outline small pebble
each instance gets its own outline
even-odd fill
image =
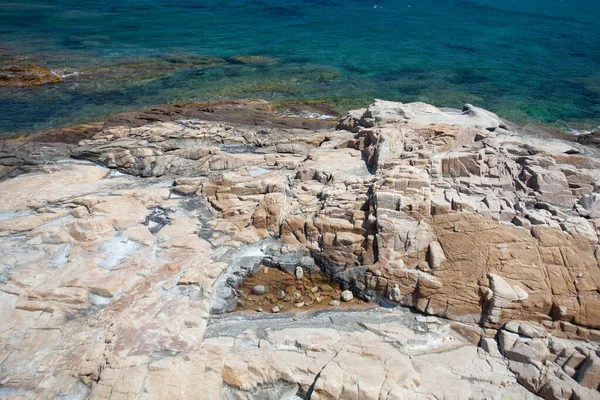
[[[303,302],[297,302],[299,303],[295,303],[295,307],[298,308],[300,308],[304,306],[306,304]]]
[[[271,313],[279,313],[280,311],[280,307],[278,306],[274,306],[271,311],[273,312]]]
[[[336,300],[331,300],[333,301],[330,301],[329,305],[335,307],[339,306],[340,305],[340,301]]]
[[[262,285],[258,285],[253,287],[252,292],[255,295],[262,295],[266,293],[266,288]]]
[[[296,267],[295,272],[295,276],[297,280],[301,280],[303,278],[304,274],[303,268],[301,267]]]
[[[353,294],[350,290],[346,290],[342,292],[341,297],[342,301],[347,302],[351,301],[353,298]]]
[[[269,267],[264,267],[263,272],[265,274],[269,273]]]
[[[333,289],[330,285],[324,284],[326,285],[321,285],[321,291],[325,292],[332,291]]]
[[[277,299],[279,300],[283,300],[286,296],[286,295],[285,291],[281,290],[280,290],[277,295]]]
[[[315,293],[319,290],[318,286],[314,286],[316,287],[311,288],[311,292],[314,293]]]
[[[294,292],[293,294],[293,298],[296,299],[296,300],[301,298],[303,296],[298,292]]]
[[[263,312],[263,309],[261,308],[258,308],[254,311],[261,313],[259,312]]]

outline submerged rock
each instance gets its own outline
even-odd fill
[[[0,67],[0,86],[34,86],[52,83],[56,83],[61,81],[61,77],[47,69],[33,64],[26,64],[24,65],[13,65]]]
[[[237,56],[230,57],[230,61],[234,63],[245,64],[271,65],[277,63],[278,61],[277,59],[266,56],[256,55],[239,55]]]

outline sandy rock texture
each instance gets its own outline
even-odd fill
[[[7,398],[132,399],[196,398],[217,399],[259,398],[368,399],[499,398],[599,399],[600,282],[598,232],[600,221],[600,152],[584,144],[526,136],[491,112],[466,104],[463,110],[440,109],[423,103],[405,104],[378,100],[368,108],[349,112],[335,128],[324,122],[277,117],[267,102],[243,101],[170,112],[148,110],[119,117],[88,134],[78,143],[13,142],[0,145],[0,278],[0,393]],[[319,269],[350,298],[355,297],[391,308],[357,312],[267,313],[259,318],[227,313],[236,308],[236,287],[261,264],[293,275]]]

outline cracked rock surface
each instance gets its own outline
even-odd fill
[[[329,123],[277,117],[268,103],[252,101],[189,107],[148,110],[115,118],[77,144],[34,141],[1,143],[0,152],[0,397],[12,399],[280,399],[423,399],[504,398],[599,399],[600,282],[598,232],[600,221],[600,152],[580,143],[530,137],[491,113],[468,104],[462,110],[442,110],[423,103],[404,104],[378,100],[366,109],[350,111],[334,129]],[[386,306],[363,311],[281,312],[249,317],[234,313],[239,284],[261,264],[296,276],[319,270],[347,295]]]

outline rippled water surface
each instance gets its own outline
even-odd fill
[[[98,119],[115,112],[157,104],[230,98],[254,97],[275,101],[324,101],[341,111],[370,103],[374,97],[405,101],[425,101],[440,106],[460,107],[465,101],[486,107],[513,121],[551,124],[566,129],[592,129],[600,124],[600,1],[596,0],[296,0],[160,0],[99,0],[95,1],[55,0],[0,1],[0,60],[5,64],[24,60],[41,64],[65,76],[61,83],[32,87],[0,87],[0,132],[5,134]]]

